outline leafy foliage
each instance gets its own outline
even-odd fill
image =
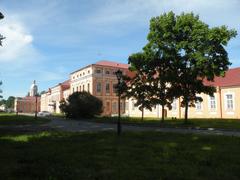
[[[229,30],[224,26],[211,28],[192,13],[183,13],[180,15],[176,15],[172,12],[169,12],[157,17],[152,18],[150,22],[150,31],[147,38],[148,42],[142,52],[134,54],[128,58],[131,65],[130,71],[131,70],[137,73],[136,77],[143,76],[146,78],[146,84],[142,83],[141,88],[143,88],[150,93],[152,97],[147,98],[154,104],[158,104],[162,105],[162,113],[165,105],[171,109],[171,104],[174,98],[182,97],[181,105],[185,107],[185,118],[187,121],[188,106],[192,106],[197,101],[202,101],[202,98],[198,97],[198,94],[203,93],[213,95],[216,87],[206,86],[203,81],[213,81],[215,76],[223,76],[231,63],[229,61],[227,52],[225,49],[229,40],[237,35],[236,30]],[[151,88],[145,88],[147,83]],[[138,93],[139,97],[135,96],[135,98],[139,98],[141,93]]]
[[[6,107],[8,108],[12,108],[13,110],[14,106],[15,97],[11,96],[10,95],[6,101]]]
[[[103,105],[101,100],[96,97],[92,95],[88,92],[75,92],[69,96],[67,100],[67,102],[63,100],[63,102],[62,100],[59,107],[61,110],[61,111],[65,113],[66,117],[75,118],[88,117],[92,117],[96,115],[100,115],[102,112],[102,107]]]

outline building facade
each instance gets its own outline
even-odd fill
[[[30,90],[28,94],[29,94],[29,96],[23,97],[16,97],[15,99],[14,106],[14,110],[15,112],[26,113],[32,113],[39,112],[40,110],[40,102],[41,98],[37,96],[38,92],[38,88],[36,84],[36,82],[34,79],[32,86],[31,84]]]
[[[65,88],[61,88],[64,83],[58,85],[49,89],[49,91],[41,96],[41,106],[42,110],[46,110],[52,112],[60,112],[59,107],[59,103],[61,99],[67,99],[68,96],[74,92],[87,91],[102,100],[103,104],[103,114],[101,115],[112,116],[117,115],[118,111],[118,98],[114,87],[118,83],[115,72],[120,69],[125,74],[129,75],[128,65],[109,61],[100,61],[98,62],[87,66],[75,71],[70,74],[70,79],[67,86]],[[235,68],[227,71],[225,77],[216,77],[214,82],[203,82],[207,85],[216,86],[216,91],[213,97],[205,94],[198,94],[204,100],[201,102],[197,102],[194,107],[189,107],[189,118],[240,118],[240,68]],[[140,117],[142,113],[135,105],[136,100],[131,98],[129,99],[121,100],[121,113],[126,116]],[[171,111],[167,108],[164,109],[165,117],[172,118],[184,118],[185,109],[180,106],[181,100],[180,98],[173,100]],[[160,104],[153,108],[152,111],[144,110],[144,116],[149,117],[156,117],[160,118],[162,114]]]
[[[51,88],[45,93],[41,95],[41,110],[44,111],[48,111],[52,113],[60,113],[60,107],[59,109],[60,102],[61,100],[66,99],[69,95],[70,85],[69,80],[67,80]]]
[[[235,68],[227,71],[224,77],[216,77],[213,82],[204,81],[205,85],[210,85],[216,87],[216,91],[212,97],[206,94],[200,94],[197,96],[202,97],[203,101],[195,103],[195,107],[189,107],[188,116],[190,118],[232,118],[236,119],[240,118],[240,68]],[[171,118],[184,118],[185,108],[181,108],[181,99],[179,98],[173,101],[172,105],[172,109],[165,108],[164,113],[166,117]],[[130,99],[126,101],[126,116],[141,116],[141,111],[139,111],[137,107],[134,106],[134,99]],[[162,113],[161,110],[161,106],[157,105],[152,111],[145,110],[145,116],[156,117],[160,118]]]
[[[124,74],[128,73],[128,66],[129,65],[120,63],[108,61],[100,61],[98,62],[90,65],[80,69],[70,74],[70,95],[74,92],[81,91],[88,91],[88,92],[102,100],[103,104],[103,115],[109,116],[118,114],[118,98],[116,92],[115,87],[118,82],[115,73],[117,70],[121,70]],[[121,100],[120,106],[122,114],[123,113],[125,113],[125,100]]]

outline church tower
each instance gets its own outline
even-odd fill
[[[36,82],[34,79],[33,83],[30,88],[30,91],[29,95],[32,96],[36,96],[38,91],[38,88],[36,84]]]

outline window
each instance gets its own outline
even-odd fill
[[[106,83],[106,93],[109,94],[110,92],[110,84],[108,83]]]
[[[97,69],[95,72],[98,74],[102,73],[101,72],[101,70]]]
[[[90,74],[90,70],[88,70],[88,74]]]
[[[76,90],[78,93],[78,87],[77,85]]]
[[[110,111],[110,102],[108,100],[106,103],[106,110],[109,111]]]
[[[172,105],[172,110],[175,111],[177,110],[177,101],[178,100],[174,99]]]
[[[132,109],[134,112],[135,108],[135,103],[136,102],[132,101]]]
[[[74,86],[72,89],[73,93],[74,91]]]
[[[128,110],[129,109],[129,105],[127,101],[125,104],[126,109]]]
[[[210,96],[210,109],[214,110],[215,108],[216,110],[216,101],[215,96]]]
[[[83,72],[83,77],[85,74],[85,72]]]
[[[101,93],[101,88],[102,90],[101,84],[99,81],[97,84],[97,93]]]
[[[105,74],[109,75],[110,73],[111,72],[107,70],[106,69]]]
[[[196,104],[196,110],[201,110],[202,108],[202,103],[199,101],[197,101]]]
[[[81,86],[80,84],[79,89],[81,92]]]
[[[90,84],[88,82],[87,86],[87,90],[89,93],[90,89]]]
[[[124,110],[124,103],[122,102],[120,102],[120,109],[123,110]]]
[[[115,112],[117,111],[117,103],[115,102],[113,102],[112,107],[112,111]]]
[[[227,105],[227,109],[229,110],[233,110],[233,95],[232,94],[228,94],[226,95]]]
[[[85,91],[85,87],[86,86],[82,85],[82,90]]]
[[[113,92],[116,93],[117,93],[117,84],[113,84]]]

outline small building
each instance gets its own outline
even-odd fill
[[[60,102],[61,100],[66,99],[69,95],[70,91],[70,87],[69,80],[67,80],[51,88],[45,93],[41,95],[41,110],[44,111],[48,111],[54,113],[60,113],[60,107],[59,109]]]
[[[30,96],[22,97],[16,97],[15,99],[14,106],[14,110],[15,112],[26,113],[35,113],[37,111],[38,113],[41,109],[40,108],[40,97],[37,96],[38,92],[38,88],[36,84],[36,82],[34,79],[33,83],[30,88],[29,95]]]

